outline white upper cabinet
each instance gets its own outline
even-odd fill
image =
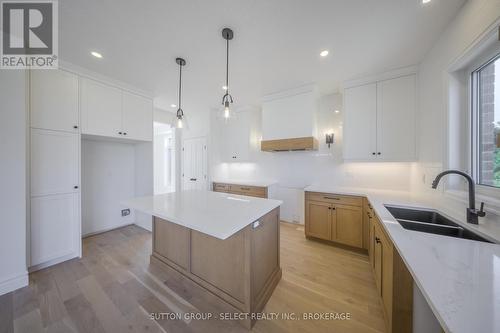
[[[374,83],[351,88],[345,90],[344,101],[345,109],[343,129],[344,141],[343,153],[344,159],[351,160],[365,160],[376,159],[376,107],[377,85]]]
[[[234,119],[227,123],[221,123],[221,127],[220,130],[222,135],[221,146],[221,155],[223,161],[228,162],[243,162],[249,160],[250,146],[250,128],[251,124],[250,117],[250,112],[238,112]]]
[[[378,82],[377,86],[377,153],[381,159],[388,161],[412,161],[416,159],[415,128],[415,100],[416,84],[414,75]]]
[[[81,101],[82,123],[82,133],[87,134],[114,137],[123,137],[122,132],[122,92],[120,89],[87,79],[81,79]]]
[[[151,100],[141,96],[123,91],[123,105],[122,124],[122,128],[124,135],[131,139],[146,141],[151,141],[153,133],[152,127],[153,125],[153,112],[152,114],[153,106]]]
[[[360,161],[414,161],[416,157],[415,119],[416,103],[416,76],[413,74],[353,87],[345,89],[344,102],[345,106],[343,131],[344,139],[343,155],[345,160]]]
[[[136,140],[143,141],[151,141],[153,132],[153,107],[152,100],[141,96],[124,91],[121,89],[88,79],[82,79],[81,90],[82,134],[85,134]]]
[[[35,70],[30,73],[31,77],[30,92],[30,119],[32,128],[48,129],[75,132],[79,132],[78,92],[78,76],[74,74],[61,70]]]

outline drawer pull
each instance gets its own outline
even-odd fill
[[[375,240],[378,245],[380,242],[380,238],[376,237],[375,236]]]
[[[322,198],[332,200],[340,200],[340,198],[333,197],[329,197],[325,196]]]

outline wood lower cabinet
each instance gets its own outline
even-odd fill
[[[358,248],[363,248],[363,235],[364,231],[363,224],[363,198],[354,196],[337,195],[333,194],[312,192],[306,192],[305,209],[305,232],[306,236],[334,242]]]
[[[332,240],[332,207],[330,203],[327,203],[315,201],[306,201],[306,220],[307,222],[305,227],[306,235],[326,240]]]
[[[394,247],[381,222],[375,214],[370,220],[370,246],[369,250],[371,263],[373,268],[377,290],[380,295],[387,327],[387,332],[405,332],[412,333],[413,295],[413,280],[398,252]]]
[[[363,220],[362,207],[342,205],[333,205],[334,218],[332,220],[332,240],[347,245],[359,248],[362,248],[363,244]]]
[[[305,192],[305,231],[306,237],[330,241],[356,248],[367,250],[369,255],[369,263],[373,270],[377,290],[380,297],[388,332],[393,333],[412,333],[413,293],[413,280],[410,274],[387,232],[368,199],[363,197],[334,194],[330,193]]]
[[[231,184],[214,182],[212,188],[214,192],[219,192],[250,196],[254,197],[267,198],[268,196],[268,187],[254,186],[243,185],[235,184]]]

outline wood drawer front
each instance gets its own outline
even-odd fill
[[[348,205],[357,206],[362,207],[363,203],[363,199],[362,197],[342,195],[332,194],[328,193],[306,192],[306,200],[310,200],[323,202],[335,204]]]
[[[230,185],[221,183],[213,183],[213,191],[218,192],[228,192],[230,189]]]
[[[266,188],[262,187],[251,186],[239,185],[230,185],[230,187],[229,191],[232,193],[245,195],[259,197],[267,197]]]

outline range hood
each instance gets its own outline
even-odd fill
[[[262,133],[261,150],[270,152],[318,150],[318,141],[316,137],[316,131],[317,95],[314,86],[309,85],[267,96],[263,99],[262,118]]]
[[[285,139],[269,140],[261,141],[261,150],[264,151],[276,152],[289,151],[297,151],[318,150],[318,141],[315,137],[311,137],[291,138]]]

